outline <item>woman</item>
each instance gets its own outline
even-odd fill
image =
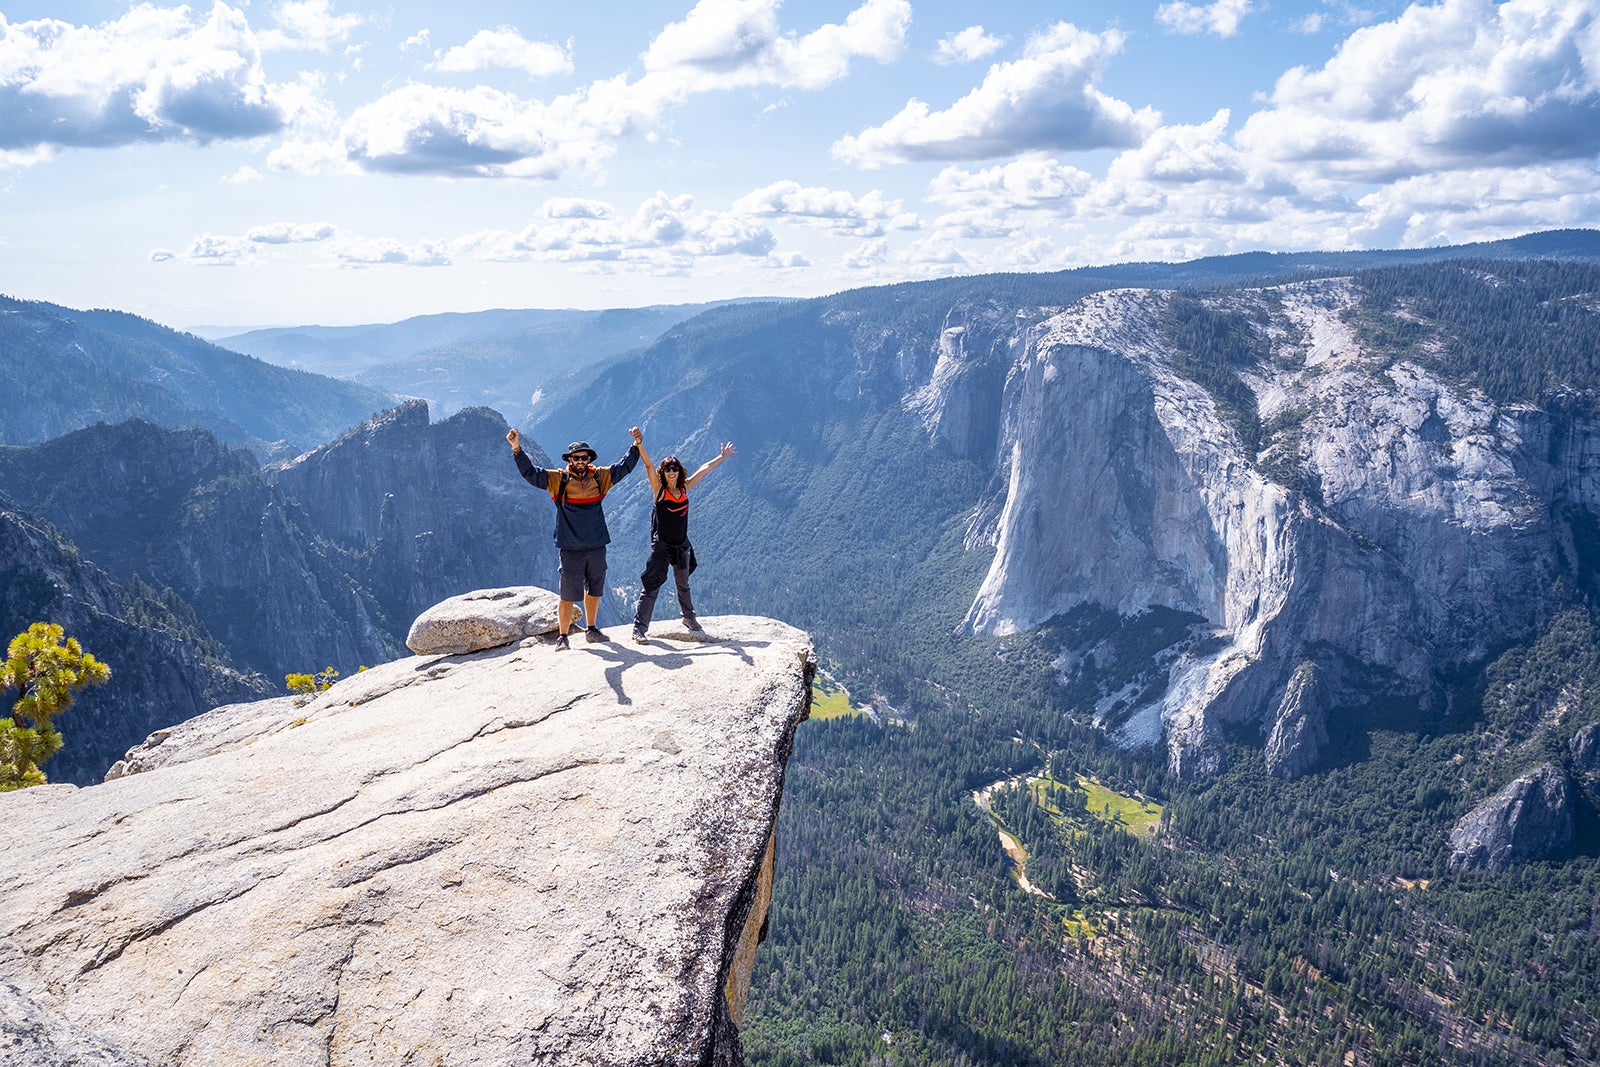
[[[736,450],[731,443],[725,443],[717,456],[686,478],[683,464],[674,454],[663,458],[658,469],[640,444],[641,457],[654,497],[651,530],[651,551],[641,578],[643,589],[634,619],[632,635],[635,642],[645,643],[656,599],[670,567],[674,577],[684,626],[691,632],[702,633],[693,608],[688,579],[697,565],[688,535],[688,506],[687,491]]]

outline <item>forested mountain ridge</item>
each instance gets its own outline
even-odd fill
[[[114,669],[113,685],[85,693],[62,729],[79,733],[70,757],[47,769],[57,780],[92,781],[145,735],[223,702],[282,691],[284,675],[334,667],[342,674],[395,657],[416,614],[444,598],[474,589],[520,584],[554,566],[549,503],[520,480],[504,443],[505,421],[486,409],[470,409],[430,426],[426,404],[416,401],[391,410],[289,463],[263,468],[250,453],[228,447],[202,429],[165,429],[141,422],[91,427],[33,447],[0,447],[0,492],[17,531],[51,530],[26,539],[34,547],[5,561],[8,594],[0,603],[0,626],[8,638],[39,618],[60,622]],[[170,698],[151,686],[121,686],[163,672],[155,665],[178,652],[146,649],[99,619],[149,618],[186,648],[184,666],[168,683],[184,695]],[[525,447],[542,463],[543,455],[531,440]]]
[[[14,504],[0,495],[0,629],[6,641],[36,620],[56,622],[104,662],[115,664],[109,683],[85,692],[58,724],[66,739],[65,747],[46,765],[52,780],[85,784],[98,780],[130,745],[148,734],[226,703],[257,699],[276,691],[263,677],[236,670],[226,649],[205,631],[187,604],[169,589],[158,591],[134,576],[120,582],[84,557],[56,529],[18,510]]]
[[[364,386],[277,367],[123,312],[79,311],[50,304],[0,297],[0,444],[35,444],[96,423],[138,418],[169,426],[201,425],[234,446],[249,448],[262,458],[292,454],[327,439],[394,402],[389,394]]]

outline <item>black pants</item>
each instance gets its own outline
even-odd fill
[[[658,542],[653,545],[641,579],[643,590],[639,600],[634,621],[635,627],[648,627],[652,618],[656,599],[670,569],[674,577],[679,604],[683,618],[695,618],[688,578],[695,567],[692,545],[686,544],[674,546]]]

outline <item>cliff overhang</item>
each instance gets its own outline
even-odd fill
[[[34,1063],[69,1062],[82,1050],[125,1063],[741,1064],[738,1027],[753,954],[767,919],[775,819],[794,731],[807,712],[814,659],[807,635],[766,618],[706,618],[707,640],[669,633],[647,644],[579,644],[564,652],[542,631],[479,652],[411,656],[346,678],[301,707],[288,698],[224,708],[151,739],[97,787],[48,786],[0,796],[7,869],[0,873],[0,999],[7,1038]],[[528,630],[547,625],[530,611]]]

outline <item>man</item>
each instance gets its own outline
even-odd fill
[[[601,503],[615,482],[631,472],[639,459],[642,433],[638,426],[629,430],[634,442],[622,460],[608,467],[596,467],[597,452],[584,441],[573,442],[561,457],[567,464],[565,469],[536,468],[520,447],[520,432],[513,427],[506,436],[521,476],[536,487],[547,491],[557,509],[555,538],[559,551],[559,597],[557,650],[569,649],[568,632],[577,613],[577,600],[582,599],[587,627],[586,639],[592,643],[609,640],[598,626],[598,610],[606,572],[606,546],[610,540]]]

